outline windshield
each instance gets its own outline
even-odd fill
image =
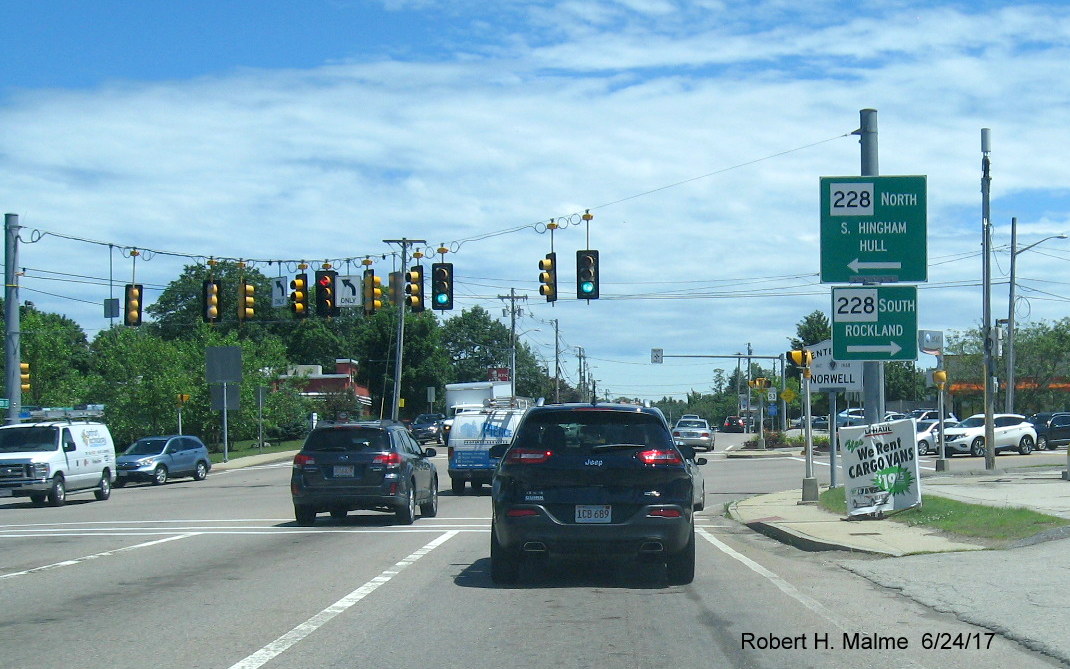
[[[124,453],[126,455],[156,455],[162,452],[167,441],[166,439],[158,439],[151,438],[147,439],[141,439],[133,443]]]
[[[45,452],[57,450],[58,445],[57,428],[53,426],[26,426],[0,430],[0,452],[5,453],[30,452]]]
[[[359,428],[328,428],[314,430],[308,437],[304,445],[304,451],[386,451],[390,450],[389,438],[384,430],[379,429]]]
[[[653,415],[637,412],[609,411],[546,411],[529,417],[514,445],[521,448],[542,448],[548,450],[574,450],[578,454],[588,454],[604,451],[606,446],[626,444],[644,447],[667,449],[674,447],[670,434]]]
[[[677,428],[707,428],[705,421],[699,420],[682,420],[677,423]]]
[[[916,424],[916,428],[918,433],[924,432],[930,429],[934,424],[935,426],[936,421],[927,420],[925,421],[918,421]]]
[[[975,416],[966,419],[959,423],[957,427],[964,428],[969,428],[984,427],[984,416]]]
[[[436,422],[442,418],[439,414],[422,414],[417,417],[413,422],[415,424],[423,424]]]

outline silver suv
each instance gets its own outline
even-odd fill
[[[147,437],[139,439],[117,457],[115,487],[121,487],[129,481],[149,481],[154,485],[161,485],[167,482],[169,478],[177,476],[190,476],[199,481],[204,480],[211,466],[208,450],[202,441],[195,436],[177,435]]]

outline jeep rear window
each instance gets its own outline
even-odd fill
[[[0,430],[0,452],[10,453],[23,452],[49,452],[57,449],[57,428],[50,426],[28,426]]]
[[[389,439],[385,431],[376,429],[327,428],[314,431],[310,433],[304,445],[304,451],[361,451],[365,450],[376,451],[390,451],[390,444]]]
[[[668,449],[674,446],[668,431],[655,416],[637,412],[583,410],[579,411],[550,411],[529,415],[513,445],[518,448],[533,448],[584,455],[605,451],[604,446],[618,444],[631,444],[639,447]],[[628,458],[631,454],[627,450],[621,450],[621,455]]]

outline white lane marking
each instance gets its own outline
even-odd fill
[[[282,653],[321,627],[335,617],[357,603],[366,596],[398,574],[405,568],[457,534],[457,532],[447,532],[395,564],[392,569],[385,570],[380,574],[333,604],[244,659],[232,665],[229,669],[257,669]]]
[[[696,528],[696,532],[713,545],[730,557],[734,558],[756,573],[771,581],[778,589],[837,626],[845,630],[826,607],[816,600],[801,592],[785,579],[749,558],[736,551],[702,528]]]
[[[292,516],[284,518],[206,519],[139,520],[125,520],[91,521],[59,523],[7,524],[0,524],[0,529],[16,530],[19,528],[50,527],[106,525],[115,526],[130,524],[158,524],[162,525],[172,523],[278,523],[293,522]],[[455,517],[437,516],[433,519],[421,520],[421,522],[470,521],[483,521],[490,522],[490,516],[476,517]]]
[[[82,557],[41,566],[27,570],[0,575],[0,579],[5,579],[28,574],[35,573],[56,568],[75,565],[98,558],[112,556],[124,552],[148,547],[172,541],[186,538],[198,535],[200,533],[193,532],[164,538],[118,549],[103,552]]]

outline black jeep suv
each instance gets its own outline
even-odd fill
[[[519,425],[514,441],[491,448],[491,456],[501,458],[492,487],[491,577],[497,583],[515,583],[525,554],[623,555],[664,562],[669,584],[692,583],[695,569],[695,537],[693,521],[693,480],[683,453],[674,443],[663,415],[657,409],[615,404],[569,404],[532,407]]]

